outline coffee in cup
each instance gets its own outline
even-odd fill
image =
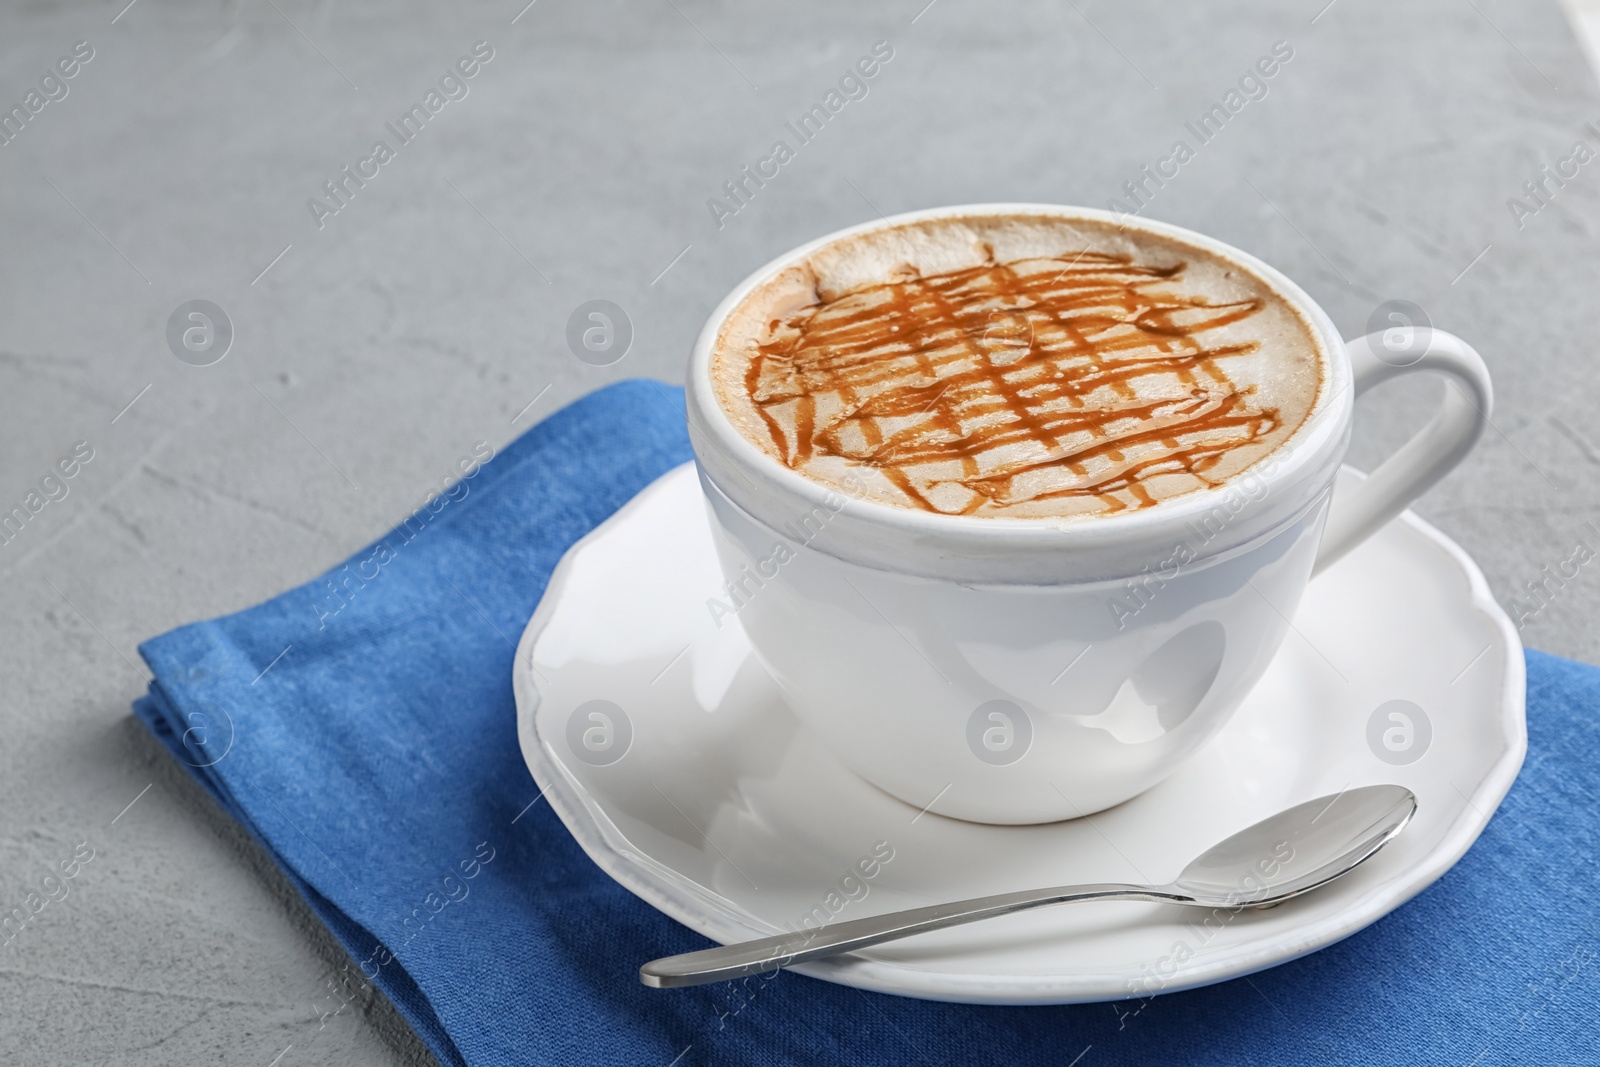
[[[943,218],[865,233],[821,248],[751,291],[723,323],[710,364],[718,401],[742,434],[773,459],[825,486],[891,505],[953,515],[1062,519],[1111,514],[1221,485],[1285,444],[1304,423],[1325,384],[1312,324],[1266,282],[1221,255],[1176,239],[1084,220],[987,215]]]

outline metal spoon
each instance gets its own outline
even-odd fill
[[[1101,883],[1006,893],[913,909],[659,959],[640,967],[642,983],[657,988],[689,986],[727,980],[829,957],[919,933],[1040,907],[1083,901],[1138,900],[1216,908],[1266,908],[1319,887],[1357,867],[1400,833],[1417,809],[1416,799],[1409,790],[1393,784],[1355,788],[1297,805],[1236,833],[1195,858],[1170,885],[1159,886]]]

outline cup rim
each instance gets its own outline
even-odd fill
[[[1219,498],[1241,479],[1272,461],[1272,470],[1258,475],[1269,488],[1294,483],[1328,466],[1328,450],[1338,448],[1345,439],[1353,411],[1353,375],[1339,331],[1325,311],[1296,283],[1261,259],[1207,235],[1169,223],[1092,208],[1044,203],[983,203],[923,209],[880,218],[831,232],[779,255],[748,275],[712,311],[696,340],[689,363],[686,396],[691,442],[704,470],[708,465],[703,446],[708,443],[739,471],[765,479],[770,486],[810,507],[843,510],[880,528],[897,531],[922,543],[958,542],[993,546],[996,550],[1081,547],[1118,544],[1186,524],[1218,507]],[[709,366],[717,339],[730,314],[755,288],[829,244],[860,235],[926,221],[968,216],[1027,215],[1108,223],[1195,247],[1231,262],[1257,277],[1311,324],[1323,387],[1300,427],[1276,449],[1216,487],[1194,490],[1147,507],[1109,515],[1034,517],[953,515],[902,507],[874,500],[850,497],[783,465],[740,433],[716,397]],[[711,471],[715,480],[735,502],[744,494]]]

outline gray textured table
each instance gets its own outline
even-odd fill
[[[19,105],[0,147],[0,509],[28,512],[0,547],[0,679],[0,909],[21,904],[43,873],[87,840],[95,858],[0,954],[0,1046],[14,1063],[428,1063],[429,1057],[391,1008],[369,991],[336,1016],[327,986],[343,955],[265,858],[128,716],[147,679],[136,643],[180,623],[245,607],[321,571],[408,513],[480,439],[499,445],[572,398],[623,375],[677,379],[691,339],[714,302],[751,268],[806,238],[886,212],[985,199],[1105,204],[1282,39],[1293,57],[1150,201],[1146,213],[1215,234],[1282,267],[1355,334],[1382,300],[1406,298],[1480,348],[1497,378],[1495,426],[1474,456],[1417,508],[1476,556],[1533,647],[1600,661],[1600,581],[1588,566],[1540,602],[1525,591],[1585,543],[1599,549],[1600,441],[1592,344],[1600,161],[1535,200],[1523,187],[1582,141],[1600,148],[1593,77],[1560,9],[1505,0],[1230,2],[1205,5],[983,4],[969,0],[731,6],[698,0],[469,2],[449,10],[400,1],[9,4],[0,15],[0,106]],[[879,40],[894,50],[876,78],[734,214],[707,206]],[[574,358],[564,338],[571,311],[597,297],[624,307],[636,334],[626,359],[603,369]],[[1368,466],[1407,434],[1432,394],[1400,385],[1363,403],[1354,461]],[[218,333],[168,345],[168,318],[197,298],[220,306],[234,334],[223,360]],[[402,144],[387,131],[481,41],[492,56],[442,84],[437,111]]]

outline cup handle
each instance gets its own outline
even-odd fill
[[[1445,377],[1443,402],[1428,424],[1364,480],[1335,492],[1312,574],[1316,575],[1347,553],[1399,513],[1459,463],[1472,448],[1488,424],[1493,399],[1490,378],[1481,356],[1470,346],[1450,333],[1429,329],[1420,356],[1411,345],[1398,349],[1386,343],[1384,333],[1374,333],[1348,341],[1345,347],[1352,365],[1354,394],[1358,397],[1378,384],[1415,372],[1432,372]]]

